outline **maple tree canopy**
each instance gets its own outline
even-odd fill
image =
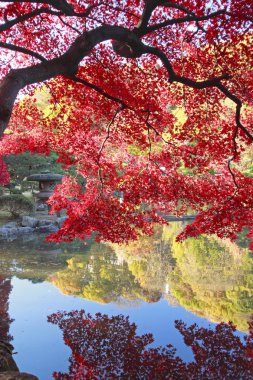
[[[252,0],[177,0],[173,2],[162,0],[103,0],[44,0],[1,0],[1,42],[0,129],[2,134],[8,126],[8,133],[1,139],[0,152],[2,156],[29,150],[33,153],[47,153],[55,151],[66,168],[75,165],[77,175],[65,177],[51,198],[52,212],[67,209],[68,217],[61,230],[51,238],[69,240],[76,237],[83,239],[96,231],[97,239],[125,242],[143,233],[151,234],[153,222],[163,223],[162,213],[181,215],[190,210],[198,215],[195,221],[182,232],[178,239],[205,233],[215,233],[219,236],[233,239],[244,226],[248,228],[250,237],[253,233],[253,182],[241,162],[249,151],[253,138],[252,119],[253,62],[252,37],[253,15]],[[47,97],[49,105],[46,110],[38,106],[38,98]]]

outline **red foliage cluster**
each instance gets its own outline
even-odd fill
[[[181,320],[174,323],[184,339],[184,343],[192,349],[194,356],[194,361],[188,363],[176,356],[176,350],[171,344],[164,347],[152,348],[147,346],[154,341],[151,333],[140,336],[136,335],[136,325],[129,322],[129,319],[121,315],[110,317],[99,313],[94,317],[82,311],[74,311],[72,312],[59,312],[48,317],[49,322],[57,324],[63,332],[65,344],[71,348],[72,354],[70,358],[69,373],[54,373],[54,378],[58,380],[111,379],[132,379],[159,380],[169,379],[173,380],[220,379],[250,379],[253,375],[253,330],[245,339],[245,344],[235,334],[235,326],[231,324],[219,323],[214,330],[199,327],[195,324],[187,327]]]
[[[10,178],[7,167],[6,163],[5,163],[1,157],[0,158],[0,185],[5,185],[9,183],[10,182]]]
[[[122,242],[136,238],[140,233],[152,233],[151,222],[164,222],[159,215],[164,212],[179,215],[184,214],[189,208],[199,215],[193,225],[187,228],[180,238],[206,233],[216,233],[220,236],[235,238],[235,233],[246,226],[251,237],[253,229],[253,180],[240,172],[240,160],[253,140],[252,92],[253,88],[252,65],[253,61],[252,42],[253,9],[251,0],[247,0],[201,1],[180,0],[175,3],[149,0],[120,2],[113,0],[102,2],[96,0],[82,1],[76,0],[59,2],[55,0],[28,1],[12,0],[0,8],[2,42],[0,42],[2,65],[2,82],[0,88],[0,132],[7,127],[13,132],[0,142],[0,155],[29,150],[34,153],[47,153],[54,149],[66,168],[75,165],[77,176],[66,177],[50,200],[53,212],[65,208],[69,217],[59,232],[51,238],[67,240],[87,237],[96,230],[98,239]],[[36,107],[44,94],[50,99],[46,109]],[[19,90],[27,95],[14,105]],[[119,199],[115,194],[123,194],[124,199]],[[85,178],[86,186],[81,185]]]

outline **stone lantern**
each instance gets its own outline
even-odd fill
[[[37,174],[33,174],[27,177],[27,181],[38,181],[39,183],[39,193],[36,194],[36,198],[38,199],[38,205],[45,205],[50,196],[51,196],[56,185],[61,182],[63,176],[58,174],[52,173],[48,171],[47,171],[42,172]]]

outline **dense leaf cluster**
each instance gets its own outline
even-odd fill
[[[9,134],[3,138],[0,147],[0,154],[18,153],[29,150],[33,153],[48,154],[54,150],[66,168],[74,164],[80,177],[68,176],[56,190],[50,202],[53,212],[65,208],[69,218],[53,239],[85,238],[96,231],[98,239],[122,242],[152,233],[151,221],[164,223],[160,213],[184,214],[189,208],[200,216],[178,239],[205,233],[215,233],[222,237],[235,238],[235,232],[246,226],[252,231],[253,209],[253,179],[240,172],[240,159],[253,140],[252,121],[252,30],[253,13],[251,0],[197,1],[182,0],[175,2],[146,0],[68,1],[43,0],[37,1],[3,1],[0,8],[1,26],[1,40],[0,131],[9,128]],[[43,91],[48,101],[46,109],[40,108]],[[29,96],[16,98],[20,92]],[[124,195],[119,198],[115,197],[115,192]]]

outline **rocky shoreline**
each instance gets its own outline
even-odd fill
[[[0,240],[13,240],[21,236],[34,233],[52,233],[58,231],[66,219],[66,217],[57,217],[53,218],[49,216],[47,217],[40,218],[28,216],[23,216],[22,219],[9,222],[5,224],[0,227]]]

